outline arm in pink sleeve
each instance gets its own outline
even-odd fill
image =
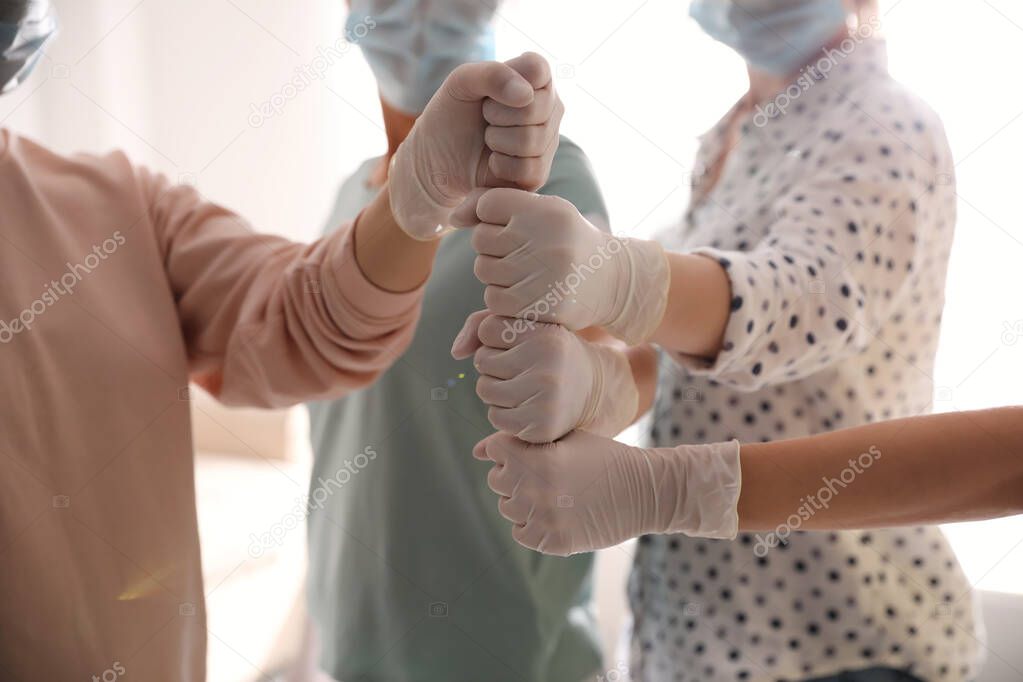
[[[368,384],[395,361],[410,343],[420,311],[423,287],[404,293],[386,292],[365,279],[354,257],[354,229],[351,224],[308,246],[278,237],[256,234],[242,218],[205,200],[190,186],[171,186],[165,178],[142,171],[143,181],[170,286],[173,290],[194,380],[227,404],[278,407],[309,400],[333,398]]]

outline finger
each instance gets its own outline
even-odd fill
[[[508,460],[524,450],[527,444],[523,443],[510,435],[498,432],[490,435],[478,444],[477,447],[483,446],[482,449],[486,456],[478,459],[488,459],[502,466],[506,465]]]
[[[498,188],[487,191],[479,200],[477,206],[477,214],[482,222],[498,225],[506,225],[516,213],[524,211],[533,206],[539,197],[531,192],[508,188]],[[493,154],[491,159],[499,155]]]
[[[484,292],[484,301],[488,309],[493,313],[497,315],[511,317],[521,317],[523,313],[530,309],[530,303],[524,301],[514,293],[513,288],[488,285]],[[539,317],[537,314],[532,316]]]
[[[479,221],[476,211],[477,202],[487,190],[484,188],[478,188],[471,191],[464,201],[451,213],[451,226],[459,228],[467,228],[474,227]]]
[[[532,274],[531,270],[539,267],[539,262],[532,258],[525,259],[517,257],[519,253],[513,252],[502,258],[486,255],[478,255],[474,263],[474,275],[484,284],[506,287],[511,287]]]
[[[495,152],[489,157],[488,164],[489,169],[497,178],[512,183],[518,188],[529,192],[533,192],[543,186],[547,181],[549,170],[549,163],[541,155],[522,158]]]
[[[529,398],[535,393],[535,388],[527,376],[521,374],[508,380],[503,380],[484,375],[478,378],[476,385],[476,393],[483,402],[491,406],[501,408],[512,408],[516,407]]]
[[[552,325],[524,320],[520,318],[489,314],[479,324],[476,330],[477,336],[482,344],[496,349],[508,349],[520,344],[541,333],[547,333],[551,330]]]
[[[512,532],[513,538],[522,546],[538,551],[542,551],[545,537],[545,532],[542,524],[534,522],[530,523],[522,524],[513,527]]]
[[[479,337],[478,330],[480,325],[490,314],[488,310],[481,310],[470,314],[452,344],[451,353],[454,359],[461,360],[470,357],[482,345]]]
[[[478,224],[474,229],[471,244],[472,248],[479,254],[500,257],[506,256],[519,248],[522,244],[505,226],[486,222]]]
[[[456,68],[442,84],[442,91],[451,98],[463,102],[477,102],[489,98],[511,107],[527,107],[533,100],[535,87],[515,69],[510,65],[494,62],[465,63]]]
[[[527,440],[522,438],[522,434],[532,431],[532,422],[536,415],[534,410],[521,407],[506,408],[490,407],[488,411],[488,419],[495,429],[514,436],[519,439],[531,443],[543,443],[550,442],[550,439],[534,439]]]
[[[552,82],[552,74],[549,64],[545,58],[534,52],[526,52],[509,60],[504,63],[521,75],[535,89],[544,88]]]
[[[485,131],[485,143],[493,152],[513,157],[539,157],[547,153],[552,143],[553,138],[558,135],[558,126],[548,123],[538,125],[507,127],[489,126]]]
[[[474,366],[480,374],[491,376],[498,379],[510,379],[521,373],[523,369],[521,362],[516,356],[514,349],[508,350],[493,349],[483,346],[476,351],[474,359]]]
[[[525,107],[509,107],[489,99],[483,102],[483,117],[491,126],[523,126],[544,124],[551,120],[556,106],[562,106],[552,86],[536,91],[533,102]]]
[[[513,471],[513,467],[495,464],[488,473],[487,479],[488,485],[492,491],[504,497],[512,497],[518,484],[518,475]]]
[[[515,434],[517,438],[527,443],[537,445],[554,443],[569,433],[575,428],[575,424],[562,419],[557,421],[545,416],[541,421],[531,419]],[[526,403],[514,409],[521,410],[529,410],[533,412],[535,408],[530,408]]]
[[[498,501],[498,509],[502,516],[509,521],[517,525],[522,525],[528,522],[531,512],[531,504],[527,502],[525,496],[520,495],[512,497],[504,496],[500,497]]]
[[[491,437],[487,437],[480,441],[473,447],[472,456],[476,459],[486,461],[491,461],[486,451],[488,440]]]

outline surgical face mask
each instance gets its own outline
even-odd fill
[[[813,53],[823,47],[833,35],[845,25],[847,13],[842,0],[693,0],[690,7],[690,15],[709,36],[735,50],[751,67],[779,76],[789,75],[806,63]]]
[[[25,81],[43,54],[41,49],[57,30],[57,21],[55,12],[48,1],[37,0],[30,3],[24,17],[17,23],[0,22],[0,94],[6,94]]]
[[[493,60],[494,56],[494,37],[490,23],[498,0],[352,0],[346,27],[348,38],[359,45],[375,76],[383,99],[400,110],[412,114],[421,113],[433,95],[453,69],[466,62]]]

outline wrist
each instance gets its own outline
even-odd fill
[[[611,238],[606,247],[611,254],[614,244],[618,244],[615,260],[615,296],[612,308],[603,325],[606,330],[629,345],[638,345],[650,339],[661,324],[667,306],[670,274],[666,253],[659,243],[648,240]]]
[[[591,386],[577,428],[608,437],[614,437],[631,424],[638,410],[639,394],[633,375],[631,365],[625,354],[617,348],[580,339],[584,352],[589,358],[591,369]]]
[[[353,249],[357,266],[368,280],[381,289],[391,292],[407,292],[418,288],[430,275],[434,258],[439,242],[435,240],[428,242],[412,238],[401,228],[393,214],[389,195],[390,187],[386,184],[357,219],[352,228]]]
[[[691,536],[721,539],[734,539],[738,531],[738,502],[741,490],[741,473],[738,440],[720,443],[689,445],[656,449],[662,455],[665,469],[664,475],[659,478],[660,494],[666,503],[657,520],[666,533],[684,533]]]
[[[668,350],[680,352],[691,356],[710,359],[716,358],[722,347],[726,330],[734,304],[731,281],[723,265],[716,260],[701,254],[683,253],[673,253],[667,256],[670,273],[668,278],[670,283],[668,295],[671,305],[666,307],[663,317],[651,340]]]
[[[432,183],[421,177],[421,170],[415,161],[414,136],[409,136],[397,149],[391,159],[388,175],[390,187],[390,206],[396,222],[405,234],[418,241],[435,241],[454,229],[450,223],[451,213],[459,203],[431,190]]]

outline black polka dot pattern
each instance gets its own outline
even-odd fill
[[[883,42],[866,41],[830,77],[807,90],[785,114],[758,126],[755,118],[745,125],[713,188],[704,195],[695,181],[696,204],[689,210],[684,227],[662,237],[668,248],[705,254],[723,264],[732,282],[731,312],[722,352],[711,365],[687,356],[663,362],[651,436],[654,446],[727,440],[764,441],[804,435],[928,411],[933,393],[932,372],[942,309],[945,273],[956,216],[951,154],[937,116],[887,76]],[[794,532],[786,544],[764,551],[757,536],[743,534],[734,543],[668,535],[645,537],[639,545],[629,593],[633,612],[633,676],[639,680],[802,680],[825,677],[841,670],[912,666],[913,675],[929,680],[965,680],[975,676],[978,660],[969,585],[938,528],[833,533]],[[711,167],[721,150],[726,118],[702,143],[696,167]],[[861,475],[886,475],[881,465]]]

